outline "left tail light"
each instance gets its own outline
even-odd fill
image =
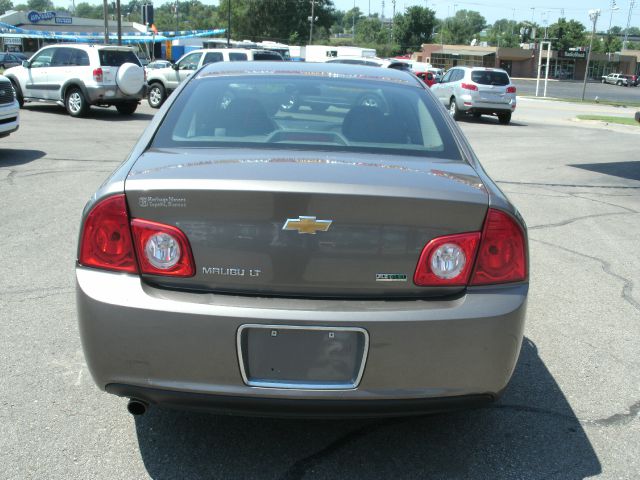
[[[94,206],[85,220],[81,237],[79,263],[84,266],[131,273],[142,273],[155,275],[185,277],[193,276],[195,272],[195,264],[189,242],[185,234],[176,227],[146,220],[129,218],[125,195],[120,194],[106,198]]]
[[[100,83],[101,82],[103,81],[103,72],[102,68],[98,67],[93,70],[93,77],[95,81]]]
[[[461,83],[461,88],[464,89],[474,91],[478,91],[478,87],[475,84]]]
[[[134,273],[138,272],[129,223],[129,218],[124,194],[109,197],[96,205],[90,212],[85,220],[81,237],[81,242],[79,258],[79,263],[86,266],[104,269]]]
[[[195,272],[194,263],[189,242],[185,234],[176,227],[146,220],[138,219],[133,219],[131,223],[136,251],[142,273],[157,275],[184,277],[193,276]]]
[[[514,86],[510,86],[506,88],[506,93],[516,93],[516,87]]]

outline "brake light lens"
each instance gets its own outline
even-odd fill
[[[185,234],[176,227],[146,220],[138,219],[133,219],[131,225],[137,257],[139,261],[141,272],[146,274],[181,277],[189,277],[194,275],[195,271],[194,262],[189,242]]]
[[[100,67],[93,70],[93,77],[96,82],[102,82],[103,80],[103,71]]]
[[[462,286],[467,284],[472,270],[476,252],[481,236],[480,231],[460,234],[451,235],[435,238],[426,245],[421,254],[414,276],[414,284],[421,286]]]
[[[514,86],[510,86],[506,88],[506,93],[516,93],[516,87]]]
[[[489,209],[485,222],[475,268],[470,284],[477,285],[495,284],[522,281],[527,278],[527,265],[524,232],[515,219],[505,212],[494,209]]]
[[[478,87],[474,84],[462,83],[461,86],[461,88],[474,91],[478,91]]]
[[[128,213],[124,193],[110,197],[98,203],[88,215],[84,223],[81,239],[79,261],[80,265],[104,269],[134,273],[138,272],[130,230]]]

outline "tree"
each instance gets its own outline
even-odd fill
[[[0,0],[0,15],[4,14],[7,11],[13,9],[13,4],[11,0]]]
[[[441,28],[442,42],[452,44],[469,44],[473,39],[477,39],[478,35],[486,27],[486,20],[481,14],[475,11],[463,10],[458,10],[454,17],[450,17],[445,19]]]
[[[410,49],[420,49],[422,44],[430,42],[432,38],[435,23],[435,12],[430,9],[418,6],[412,6],[407,9],[405,14],[399,14],[394,18],[393,31],[396,42],[398,42],[403,50]]]
[[[506,47],[517,47],[520,42],[520,35],[518,25],[518,23],[512,20],[504,19],[499,19],[487,30],[487,41],[491,46]]]
[[[28,10],[34,10],[40,12],[49,11],[54,10],[54,6],[52,0],[28,0],[27,4]]]
[[[552,42],[552,48],[555,50],[561,50],[565,51],[571,48],[585,46],[588,42],[588,37],[584,25],[576,20],[572,20],[568,21],[564,18],[560,18],[557,22],[549,26],[548,31],[548,36],[553,39]]]
[[[354,8],[345,12],[342,18],[342,27],[344,32],[351,32],[354,24],[354,19],[357,29],[357,25],[364,17],[362,13],[358,7]]]

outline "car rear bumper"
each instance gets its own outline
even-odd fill
[[[508,103],[500,103],[480,102],[473,100],[463,100],[462,104],[458,109],[467,113],[482,113],[486,114],[497,113],[505,113],[514,111],[516,107],[516,102],[514,99]]]
[[[216,409],[269,413],[269,400],[287,408],[290,401],[299,401],[303,415],[324,407],[342,412],[340,404],[350,404],[357,410],[359,401],[374,410],[412,409],[404,401],[414,402],[419,411],[443,409],[442,405],[463,402],[463,398],[490,400],[498,396],[508,383],[516,364],[522,340],[528,284],[469,289],[466,294],[447,300],[339,300],[266,298],[169,291],[146,285],[137,276],[77,267],[77,302],[81,337],[88,367],[98,387],[119,395],[135,397],[148,402],[181,406],[210,406]],[[249,324],[362,328],[368,332],[369,347],[362,379],[355,389],[337,390],[256,387],[245,384],[240,367],[236,340],[240,327]]]
[[[124,94],[116,85],[105,86],[101,85],[97,86],[86,86],[85,88],[88,101],[92,104],[110,104],[123,103],[135,101],[139,101],[146,97],[147,91],[147,86],[145,83],[140,91],[133,95]]]

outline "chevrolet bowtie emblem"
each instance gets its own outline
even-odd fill
[[[283,230],[297,230],[299,234],[316,234],[317,231],[327,231],[332,223],[332,220],[318,220],[313,216],[301,216],[296,219],[287,219],[283,227]]]

